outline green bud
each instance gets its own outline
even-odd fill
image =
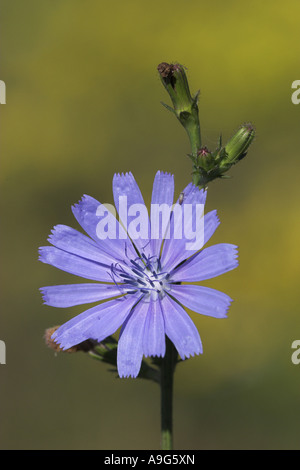
[[[197,152],[196,158],[190,155],[194,164],[193,167],[193,180],[194,184],[200,187],[205,187],[210,182],[217,178],[224,178],[228,177],[225,173],[235,164],[245,156],[250,145],[254,138],[255,133],[254,128],[250,123],[242,126],[230,140],[225,147],[222,147],[222,139],[220,138],[219,146],[215,151],[211,152],[205,147],[201,147]]]
[[[199,92],[193,97],[191,95],[185,70],[183,66],[179,64],[170,64],[163,62],[157,67],[161,80],[169,95],[173,103],[174,109],[163,103],[166,108],[175,114],[178,119],[187,132],[191,143],[193,157],[195,157],[198,150],[201,146],[200,125],[199,121],[198,100]]]
[[[91,339],[86,340],[70,348],[66,349],[62,349],[52,338],[53,333],[59,328],[59,325],[47,329],[44,336],[45,342],[47,346],[56,352],[73,353],[79,352],[79,351],[87,353],[93,350],[94,346],[98,343],[97,342]]]
[[[161,80],[169,94],[173,104],[175,113],[179,117],[181,112],[187,112],[191,109],[194,104],[194,100],[191,95],[185,71],[183,66],[179,64],[169,64],[164,62],[159,64],[157,68],[160,74]]]
[[[242,159],[246,154],[248,149],[254,138],[255,134],[254,128],[251,124],[247,124],[242,126],[232,138],[228,142],[225,147],[226,157],[223,159],[222,164],[225,163],[225,165],[229,164],[231,165]]]
[[[215,164],[213,156],[210,151],[205,147],[203,147],[198,150],[197,155],[197,167],[200,168],[204,169],[205,171],[209,171],[213,168]]]

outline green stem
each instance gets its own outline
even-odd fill
[[[172,450],[173,446],[173,379],[174,371],[177,360],[177,352],[171,341],[166,337],[166,352],[161,364],[161,435],[161,446],[162,450]]]
[[[185,124],[183,124],[190,140],[192,154],[196,159],[198,150],[201,148],[201,141],[200,126],[199,115],[198,106],[195,106],[192,111],[189,118]]]

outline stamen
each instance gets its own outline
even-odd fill
[[[130,259],[131,263],[139,270],[143,272],[144,270],[138,263],[137,264],[135,260]]]
[[[108,273],[112,279],[112,280],[115,285],[119,290],[122,295],[124,292],[124,287],[122,292],[122,287],[116,282],[114,278],[113,273],[109,273],[108,271]]]
[[[137,282],[133,279],[128,279],[130,280],[126,280],[126,284],[124,285],[128,284],[133,286],[137,286]]]
[[[128,274],[118,273],[118,276],[122,278],[128,280],[126,279],[130,280],[131,278],[132,277]]]
[[[150,289],[145,288],[141,288],[140,291],[143,293],[149,294],[148,293]]]
[[[141,272],[134,268],[132,268],[132,270],[135,274],[139,276],[143,276],[144,274],[144,272]]]
[[[129,258],[125,247],[125,253],[129,261],[124,261],[123,264],[118,262],[111,265],[111,271],[110,275],[115,285],[119,288],[121,293],[125,293],[132,294],[138,292],[145,294],[154,296],[153,300],[157,300],[157,295],[161,295],[167,287],[164,282],[170,275],[166,272],[161,272],[161,264],[160,260],[156,255],[146,256],[143,251],[141,255],[134,259]]]

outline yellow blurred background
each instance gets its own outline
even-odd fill
[[[160,100],[171,104],[155,69],[160,62],[179,62],[186,66],[192,92],[201,91],[199,102],[203,144],[214,150],[221,132],[225,142],[243,122],[253,122],[258,132],[246,158],[230,171],[232,179],[213,182],[209,188],[207,210],[217,209],[221,223],[210,244],[226,242],[239,245],[240,265],[238,269],[203,284],[226,292],[235,300],[225,321],[190,313],[203,340],[204,354],[179,364],[175,377],[174,416],[174,443],[176,449],[299,449],[300,397],[300,367],[291,362],[291,343],[300,337],[300,306],[299,137],[300,107],[291,103],[291,83],[300,77],[300,39],[299,24],[300,6],[298,0],[241,2],[235,1],[128,0],[124,1],[34,0],[1,0],[0,79],[6,81],[7,104],[1,106],[1,296],[0,339],[6,342],[7,365],[0,365],[0,449],[160,449],[159,388],[154,384],[139,380],[120,380],[107,371],[108,367],[83,355],[56,355],[45,346],[43,337],[45,328],[63,323],[84,308],[57,309],[44,306],[38,290],[40,286],[76,282],[80,280],[37,261],[37,247],[44,245],[53,225],[64,224],[79,228],[69,208],[86,193],[103,202],[113,203],[112,180],[114,172],[132,171],[146,199],[150,201],[153,178],[158,169],[174,173],[177,195],[191,179],[188,139],[177,120],[161,106]]]

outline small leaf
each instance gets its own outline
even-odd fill
[[[229,175],[220,175],[220,178],[223,179],[229,179],[232,177]]]
[[[219,148],[223,147],[222,146],[222,134],[220,134],[219,141]]]
[[[192,154],[187,154],[187,156],[191,159],[193,163],[197,163],[196,162],[197,157],[196,157]]]
[[[163,102],[160,103],[169,111],[176,115],[176,113],[174,109],[165,103]]]
[[[198,101],[200,93],[200,90],[198,90],[194,96],[193,98],[192,105],[193,107],[197,107],[198,105]]]

